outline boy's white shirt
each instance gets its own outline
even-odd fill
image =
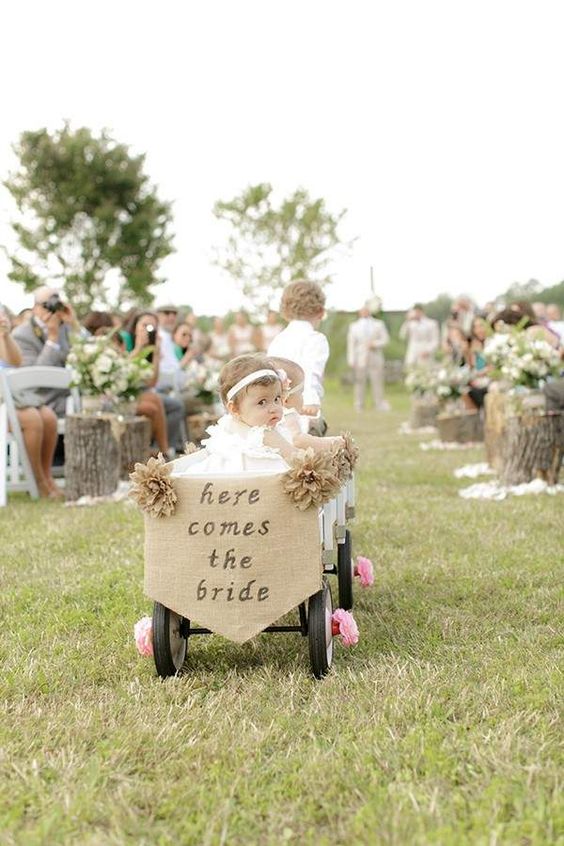
[[[285,358],[295,362],[301,366],[305,373],[303,399],[304,405],[320,405],[324,394],[323,383],[324,370],[329,356],[329,344],[325,335],[314,329],[310,322],[305,320],[292,320],[285,329],[276,336],[269,345],[267,355]]]

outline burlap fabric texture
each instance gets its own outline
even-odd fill
[[[171,477],[178,500],[174,513],[159,520],[145,514],[145,590],[148,596],[188,619],[236,642],[244,642],[264,629],[321,588],[321,549],[317,508],[299,511],[284,492],[281,474],[235,477]]]

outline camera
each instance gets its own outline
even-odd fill
[[[42,303],[42,306],[53,314],[57,312],[66,310],[66,306],[60,298],[60,296],[56,293],[55,293]]]
[[[154,347],[156,340],[156,327],[151,324],[147,324],[145,328],[147,333],[148,343],[149,345]],[[153,363],[153,350],[147,356],[147,361]]]

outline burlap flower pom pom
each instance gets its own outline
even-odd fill
[[[300,510],[305,510],[312,506],[319,507],[336,496],[342,486],[335,472],[332,455],[327,451],[315,453],[312,449],[307,449],[293,460],[291,468],[283,477],[283,486],[286,493]]]
[[[341,448],[345,451],[350,468],[351,474],[357,463],[359,455],[359,449],[356,445],[350,432],[346,432],[341,432],[340,434],[344,441],[344,447]]]
[[[174,512],[177,501],[177,496],[170,479],[171,468],[167,466],[161,453],[157,458],[151,457],[146,464],[136,463],[134,472],[129,475],[132,485],[129,495],[143,511],[153,517],[171,516]]]
[[[348,451],[342,446],[336,446],[331,452],[335,473],[341,485],[348,481],[352,474]]]

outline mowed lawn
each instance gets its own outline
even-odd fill
[[[456,493],[466,482],[453,478],[454,467],[483,459],[483,451],[422,452],[418,437],[398,435],[398,425],[407,415],[407,398],[397,392],[392,413],[353,415],[349,390],[333,387],[326,406],[333,430],[351,427],[361,447],[358,515],[354,528],[355,550],[374,559],[377,583],[371,591],[356,590],[355,614],[362,634],[358,648],[348,651],[337,645],[333,672],[321,683],[310,676],[306,641],[295,635],[262,635],[240,647],[216,638],[193,638],[184,675],[164,682],[157,679],[152,661],[137,656],[132,637],[133,623],[152,608],[142,591],[142,519],[133,507],[121,504],[76,509],[13,498],[0,515],[1,548],[0,719],[0,843],[5,844],[367,844],[548,844],[563,843],[561,783],[561,615],[564,550],[564,496],[521,497],[502,502],[463,501]]]

